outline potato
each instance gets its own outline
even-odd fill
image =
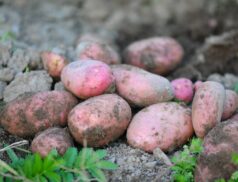
[[[177,79],[176,79],[171,82],[174,92],[175,98],[181,101],[183,101],[187,103],[191,102],[192,101],[194,92],[193,91],[193,84],[190,79],[184,78],[179,78]]]
[[[238,149],[238,131],[237,133],[238,125],[238,120],[229,120],[218,124],[205,136],[203,145],[204,149],[202,153],[200,154],[195,172],[195,181],[200,182],[213,182],[218,179],[224,178],[224,179],[228,180],[233,172],[238,171],[238,166],[233,164],[231,158],[233,153],[237,153]]]
[[[33,136],[40,131],[44,130],[47,128],[54,126],[65,126],[67,122],[67,118],[68,114],[73,107],[78,103],[77,99],[73,95],[68,92],[64,91],[44,91],[46,92],[31,93],[27,93],[22,95],[18,97],[14,100],[8,103],[1,112],[0,119],[2,127],[10,133],[22,137],[28,137]]]
[[[100,95],[106,92],[114,92],[115,88],[115,79],[109,66],[106,64],[102,62],[94,60],[88,60],[86,61],[80,60],[71,63],[66,66],[63,70],[61,75],[61,79],[65,87],[66,88],[78,97],[82,99],[85,99],[94,96]]]
[[[225,90],[226,94],[226,96],[224,106],[224,110],[222,116],[222,120],[224,120],[230,118],[234,112],[235,112],[238,107],[238,96],[236,92],[231,90]]]
[[[109,46],[103,43],[100,43],[96,41],[80,41],[78,45],[77,44],[76,53],[78,58],[82,60],[98,60],[103,62],[107,64],[120,64],[121,62],[118,53]]]
[[[171,100],[173,97],[173,92],[172,87],[169,81],[165,78],[161,76],[150,73],[142,69],[129,65],[115,65],[111,66],[114,75],[116,79],[116,87],[118,94],[127,100],[130,104],[141,107],[148,106],[159,102],[163,102]]]
[[[193,100],[192,107],[192,120],[194,129],[196,134],[199,138],[203,138],[213,127],[221,121],[221,119],[223,111],[225,99],[225,90],[223,86],[220,83],[211,81],[207,81],[202,84],[196,92]]]
[[[234,114],[231,118],[233,120],[237,120],[238,122],[238,113]]]
[[[131,44],[127,47],[124,53],[124,60],[126,64],[130,64],[144,69],[157,74],[164,75],[168,73],[174,69],[182,60],[183,55],[184,53],[183,49],[179,43],[175,40],[173,38],[167,37],[152,37],[154,38],[149,38],[138,41]]]
[[[51,127],[53,128],[49,128],[38,134],[36,135],[31,144],[31,148],[32,152],[37,153],[38,153],[43,157],[47,156],[47,155],[52,149],[56,149],[60,155],[63,155],[66,151],[68,148],[73,146],[73,140],[66,128],[65,128]]]
[[[199,80],[194,83],[194,87],[195,93],[197,91],[202,84],[203,82]]]
[[[41,58],[43,62],[44,69],[53,77],[58,78],[60,78],[61,73],[63,69],[68,63],[68,61],[62,56],[58,54],[51,52],[45,51],[41,53]]]
[[[131,119],[131,111],[130,107],[127,102],[116,94],[103,94],[105,95],[96,96],[85,101],[77,105],[70,113],[68,117],[68,126],[71,133],[74,138],[78,143],[83,144],[85,139],[87,141],[87,145],[93,147],[100,147],[106,145],[110,142],[115,140],[123,134],[126,130],[129,123]]]
[[[155,104],[145,108],[136,114],[133,118],[127,130],[127,140],[130,145],[136,148],[138,148],[148,152],[151,152],[158,147],[165,152],[172,151],[186,142],[193,134],[193,130],[191,118],[191,109],[174,102],[168,102],[162,103]]]

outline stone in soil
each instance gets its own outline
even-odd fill
[[[0,43],[0,67],[5,66],[6,66],[9,59],[10,59],[11,55],[12,44],[8,43],[4,44]]]
[[[215,81],[220,83],[223,84],[226,89],[231,89],[232,91],[237,83],[238,85],[238,77],[232,74],[228,73],[227,73],[223,76],[217,73],[213,73],[215,74],[211,74],[207,79],[209,81]]]
[[[0,99],[2,100],[3,99],[3,95],[5,88],[7,85],[7,83],[2,81],[0,81]]]
[[[4,95],[4,101],[7,102],[8,102],[14,99],[18,96],[24,93],[29,92],[35,92],[46,91],[51,90],[51,86],[53,81],[46,71],[30,71],[32,72],[21,73],[17,75],[16,76],[14,80],[5,88]]]
[[[15,75],[15,71],[13,69],[9,68],[3,68],[1,69],[0,70],[0,81],[9,82],[13,80]]]
[[[54,90],[63,91],[61,90],[66,90],[63,83],[60,81],[61,82],[57,82],[54,86]]]

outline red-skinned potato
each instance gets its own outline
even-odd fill
[[[60,155],[63,155],[66,151],[68,148],[73,146],[73,140],[66,128],[65,128],[51,127],[53,128],[49,128],[36,135],[31,144],[31,148],[32,152],[37,153],[38,153],[43,157],[47,156],[47,155],[51,150],[56,149]]]
[[[237,153],[238,149],[238,120],[228,120],[218,124],[205,136],[203,144],[203,150],[198,159],[194,177],[196,182],[213,182],[219,179],[223,178],[227,180],[230,179],[232,173],[238,170],[238,167],[232,161],[232,154]]]
[[[61,79],[65,87],[66,88],[79,98],[84,99],[95,96],[103,94],[103,93],[114,92],[115,88],[115,79],[113,74],[109,66],[106,64],[102,62],[95,60],[80,60],[72,62],[65,67],[64,68],[61,75]]]
[[[82,60],[98,60],[103,62],[107,64],[120,64],[121,62],[118,53],[109,46],[103,43],[100,43],[96,41],[80,41],[76,49],[77,58],[81,59]]]
[[[183,49],[179,43],[175,40],[173,38],[167,37],[152,37],[154,38],[149,38],[135,42],[129,45],[126,49],[124,55],[124,60],[126,64],[130,64],[144,69],[157,74],[164,75],[175,69],[178,64],[182,61],[182,58],[184,53]]]
[[[237,120],[238,122],[238,113],[236,113],[230,118],[233,120]]]
[[[27,93],[22,95],[18,97],[14,100],[8,103],[7,104],[2,111],[0,117],[1,125],[5,130],[14,135],[22,137],[29,137],[33,136],[40,131],[41,131],[53,126],[65,126],[67,123],[67,116],[70,111],[78,102],[77,98],[70,93],[65,91],[44,91],[46,92],[31,93]]]
[[[203,138],[214,126],[220,122],[221,122],[221,119],[224,107],[225,99],[225,90],[223,86],[220,83],[211,81],[207,81],[202,84],[196,92],[193,100],[192,107],[192,120],[194,129],[196,134],[199,138]]]
[[[71,133],[75,140],[79,143],[83,145],[85,140],[88,146],[95,147],[100,147],[106,145],[110,142],[115,140],[123,134],[126,130],[129,124],[131,117],[131,111],[130,107],[127,102],[116,94],[105,94],[99,96],[93,97],[77,105],[70,113],[68,117],[68,126]]]
[[[230,118],[234,112],[235,112],[238,107],[238,96],[236,92],[231,90],[226,90],[226,96],[225,100],[224,109],[222,116],[222,120],[224,120]]]
[[[173,91],[172,86],[169,81],[165,78],[161,76],[153,74],[144,70],[140,68],[129,65],[121,64],[123,65],[115,65],[111,66],[114,75],[116,80],[116,89],[119,95],[124,98],[131,104],[134,106],[137,106],[142,107],[151,105],[160,102],[165,102],[171,100],[173,97]]]
[[[202,84],[203,82],[199,80],[195,82],[194,85],[194,91],[196,92]]]
[[[41,58],[43,62],[44,69],[53,77],[58,78],[60,78],[61,73],[63,69],[68,63],[68,61],[62,56],[53,52],[51,52],[45,51],[41,53]]]
[[[165,103],[161,103],[155,104],[145,108],[136,114],[133,118],[127,130],[127,140],[130,145],[136,148],[139,148],[147,152],[151,152],[158,147],[165,152],[172,151],[183,144],[193,135],[193,130],[191,118],[191,110],[187,107],[174,102],[167,102]]]
[[[181,101],[183,101],[187,103],[191,102],[193,98],[194,91],[193,90],[193,84],[190,79],[184,78],[179,78],[177,79],[176,79],[171,82],[174,92],[175,98]]]

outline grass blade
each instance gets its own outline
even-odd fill
[[[18,173],[6,163],[4,161],[0,160],[0,166],[5,169],[11,173],[15,175],[18,175]]]

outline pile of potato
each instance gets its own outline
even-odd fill
[[[194,84],[186,78],[180,78],[170,81],[164,76],[173,71],[183,58],[183,49],[177,41],[168,37],[156,37],[134,42],[124,50],[122,65],[118,54],[113,48],[99,41],[87,40],[81,40],[77,47],[77,60],[72,62],[67,61],[64,57],[52,52],[42,52],[44,67],[55,80],[61,80],[67,91],[53,91],[33,93],[27,93],[6,104],[0,116],[1,126],[10,133],[22,137],[34,137],[31,147],[33,151],[45,156],[52,148],[56,148],[61,155],[69,147],[73,145],[72,137],[78,144],[94,147],[102,147],[117,139],[125,133],[129,144],[134,147],[150,152],[159,147],[163,151],[170,152],[187,142],[195,133],[198,137],[202,138],[218,123],[231,117],[238,107],[238,95],[233,91],[227,90],[219,83],[210,81],[204,82],[199,81]],[[59,127],[66,127],[69,129],[63,129]]]

